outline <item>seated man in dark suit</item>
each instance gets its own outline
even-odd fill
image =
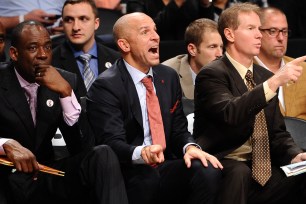
[[[99,43],[95,39],[95,30],[99,27],[100,21],[97,9],[93,0],[67,0],[64,4],[62,11],[63,25],[65,34],[67,40],[62,44],[53,50],[53,56],[52,65],[73,73],[77,75],[78,90],[76,92],[76,96],[79,98],[85,96],[92,83],[98,75],[104,71],[112,65],[116,59],[120,57],[119,53]],[[87,117],[85,113],[86,107],[85,101],[81,100],[81,103],[83,110],[79,121],[82,134],[86,136],[93,134],[91,129],[87,121]],[[84,56],[90,57],[84,61]]]
[[[208,204],[213,203],[221,176],[221,165],[215,157],[199,149],[187,129],[187,121],[184,115],[181,102],[182,95],[178,76],[174,70],[166,66],[159,64],[159,39],[154,22],[150,17],[142,13],[132,13],[119,18],[114,26],[114,36],[122,54],[122,59],[118,60],[111,68],[102,73],[93,84],[88,93],[87,108],[88,117],[95,134],[97,144],[106,144],[112,147],[119,158],[126,184],[129,202],[133,204],[164,203],[181,203]]]
[[[78,120],[81,108],[73,92],[77,85],[75,74],[54,68],[50,65],[52,56],[51,40],[48,32],[41,23],[33,21],[27,21],[18,25],[12,33],[12,46],[9,51],[12,62],[6,69],[0,69],[0,155],[5,155],[13,164],[16,171],[12,171],[12,167],[0,166],[0,190],[4,190],[10,203],[27,203],[31,204],[42,203],[83,203],[87,201],[91,203],[127,203],[123,181],[116,156],[110,148],[105,146],[90,147],[79,133]],[[60,128],[72,156],[55,162],[51,141],[58,127]],[[41,169],[38,162],[66,172],[64,177],[60,177],[37,172]]]
[[[218,22],[218,27],[227,51],[223,57],[205,66],[197,75],[195,89],[195,110],[194,135],[203,149],[212,153],[220,158],[223,165],[223,181],[217,203],[226,204],[252,204],[280,203],[284,201],[291,203],[293,198],[291,193],[297,193],[306,174],[290,177],[286,177],[280,166],[298,162],[306,160],[306,154],[295,143],[286,129],[282,115],[280,111],[277,91],[280,86],[297,81],[303,69],[300,65],[306,58],[306,56],[298,58],[288,63],[273,75],[270,71],[253,63],[253,57],[260,53],[262,35],[260,31],[261,22],[259,16],[259,6],[247,3],[238,3],[223,11]]]

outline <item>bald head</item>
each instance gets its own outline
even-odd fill
[[[262,26],[264,26],[266,22],[271,16],[280,15],[286,18],[285,14],[279,9],[277,8],[271,7],[267,7],[265,8],[261,8],[260,13],[260,18]]]
[[[117,20],[113,28],[113,32],[116,43],[120,50],[121,50],[122,56],[130,65],[144,72],[145,72],[152,66],[159,64],[159,36],[156,31],[156,26],[152,18],[145,14],[136,12],[129,14],[123,16]]]
[[[136,29],[136,27],[135,27],[138,23],[144,19],[150,19],[153,21],[149,16],[143,13],[139,12],[135,12],[133,13],[127,14],[123,16],[117,20],[113,27],[113,33],[115,40],[116,41],[121,38],[128,38],[131,34],[133,32],[129,32],[133,29]]]

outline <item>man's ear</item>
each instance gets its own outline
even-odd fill
[[[95,20],[95,30],[97,30],[99,28],[100,24],[100,20],[101,19],[97,18]]]
[[[124,52],[129,52],[130,50],[130,46],[129,42],[125,39],[119,39],[118,38],[117,43],[120,49]]]
[[[10,57],[13,61],[17,61],[18,57],[18,52],[16,48],[12,46],[11,46],[9,50],[9,53]]]
[[[225,28],[224,30],[224,34],[227,40],[232,43],[235,41],[235,35],[233,30],[229,28]]]
[[[187,46],[187,50],[190,55],[194,57],[195,56],[197,52],[197,48],[193,43],[189,43]]]

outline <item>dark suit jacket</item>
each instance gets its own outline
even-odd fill
[[[65,139],[69,152],[73,154],[81,150],[81,139],[79,136],[78,124],[71,127],[66,124],[63,119],[61,105],[59,99],[59,95],[43,86],[40,86],[38,90],[37,105],[37,123],[35,128],[32,118],[29,106],[26,99],[23,89],[21,87],[16,75],[12,63],[5,69],[0,69],[0,131],[0,137],[11,138],[16,140],[31,151],[33,152],[39,162],[41,162],[53,160],[53,150],[51,140],[57,129],[59,127]],[[74,89],[76,86],[76,75],[62,70],[58,70],[61,74],[71,85]],[[51,100],[55,103],[50,107],[46,104],[47,100]]]
[[[267,103],[265,97],[262,83],[274,74],[264,68],[254,64],[253,74],[255,82],[258,85],[251,91],[247,91],[247,87],[238,72],[225,55],[221,59],[214,61],[205,67],[198,75],[196,80],[195,95],[195,110],[194,135],[203,149],[221,158],[242,145],[252,134],[256,114],[264,108],[270,143],[270,149],[272,161],[281,164],[288,164],[292,158],[303,151],[296,146],[286,129],[282,115],[280,111],[278,97],[274,97]]]
[[[136,146],[143,145],[144,136],[141,109],[139,100],[135,86],[126,68],[122,59],[120,59],[109,69],[100,75],[93,85],[88,93],[87,108],[88,117],[96,136],[96,143],[100,144],[104,143],[112,147],[117,154],[121,162],[131,162],[132,154]],[[163,65],[153,67],[154,84],[161,108],[167,147],[164,155],[168,159],[175,157],[182,158],[183,152],[183,146],[188,143],[194,141],[187,129],[187,121],[184,115],[181,103],[181,90],[178,76],[174,70]]]
[[[87,92],[84,83],[84,81],[80,72],[76,61],[72,51],[69,46],[67,41],[61,45],[56,47],[53,51],[52,64],[54,66],[73,73],[77,74],[77,78],[78,88],[76,95],[79,97],[85,96]],[[104,65],[109,61],[112,65],[120,56],[120,54],[116,51],[109,48],[100,43],[96,42],[97,43],[98,65],[98,72],[99,74],[106,70],[108,68]]]

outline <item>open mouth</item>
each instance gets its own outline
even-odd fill
[[[157,47],[152,47],[149,49],[149,53],[150,52],[154,54],[158,54],[158,47],[156,46]]]

